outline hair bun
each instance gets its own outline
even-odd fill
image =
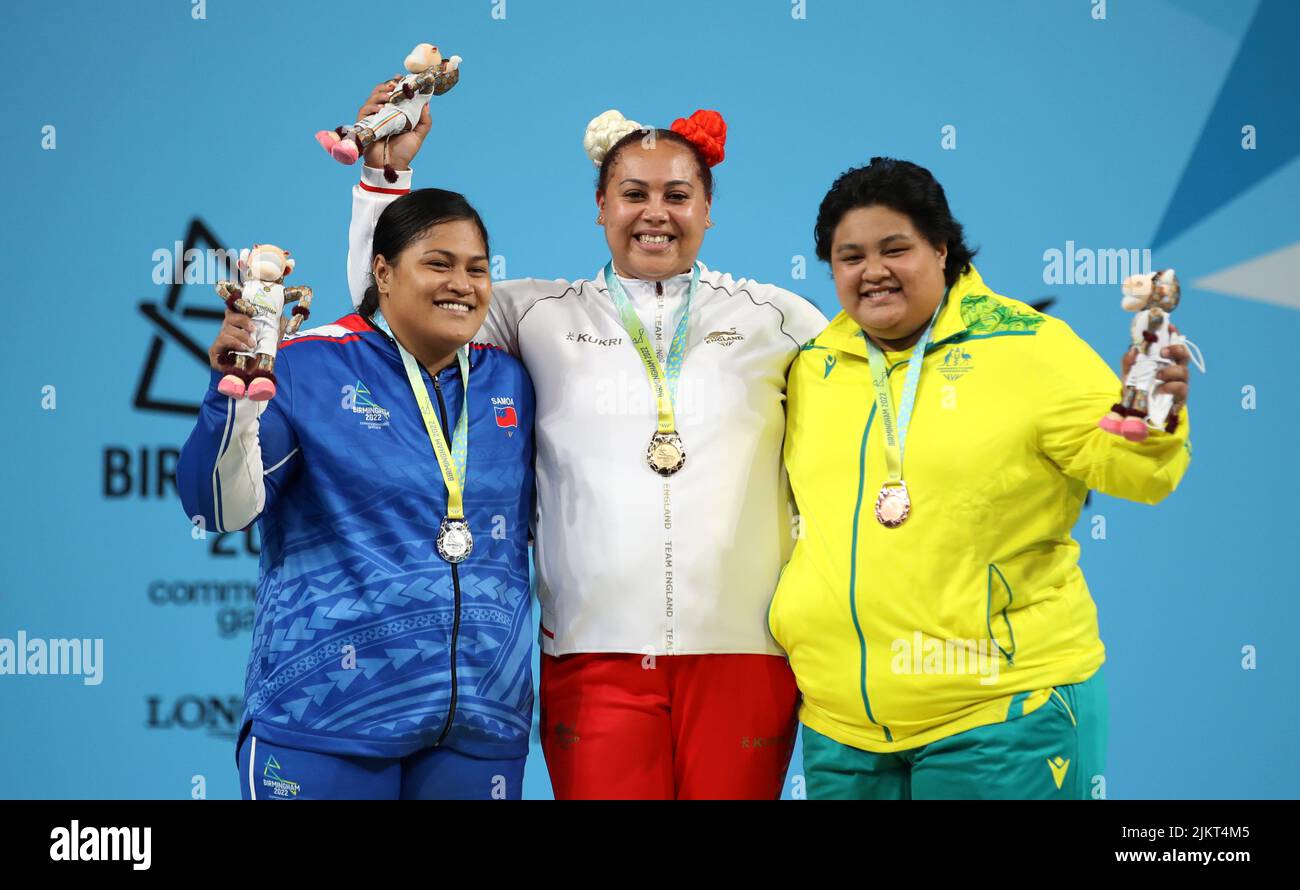
[[[618,110],[611,109],[604,112],[591,120],[587,126],[583,140],[584,150],[595,166],[599,167],[611,147],[629,133],[642,129],[641,124],[625,118]]]
[[[712,167],[722,162],[725,156],[726,122],[716,110],[696,110],[688,119],[679,118],[672,123],[671,130],[678,133],[690,141],[700,150],[708,165]]]

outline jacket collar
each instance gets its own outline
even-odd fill
[[[665,284],[678,284],[684,289],[689,283],[692,272],[688,270],[666,280]],[[591,280],[595,287],[602,292],[607,292],[608,288],[605,277],[605,267],[603,266]],[[700,261],[701,281],[709,273],[709,269]],[[621,281],[627,282],[628,278]]]
[[[388,359],[401,369],[404,365],[395,339],[385,332],[369,317],[363,316],[358,312],[340,321],[359,333],[374,335],[367,340]],[[481,363],[485,349],[496,348],[471,340],[468,344],[468,358],[471,371]],[[440,377],[445,373],[452,372],[459,374],[458,361],[453,361],[437,373]]]
[[[946,300],[937,317],[930,339],[932,346],[966,333],[968,326],[962,315],[961,306],[963,298],[973,293],[989,293],[988,288],[973,265],[950,287]],[[825,331],[815,339],[816,345],[857,355],[863,358],[867,357],[865,334],[854,319],[842,310],[834,317]],[[910,349],[886,354],[893,362],[906,357],[911,353]]]

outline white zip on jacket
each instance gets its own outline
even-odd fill
[[[664,655],[718,653],[783,654],[769,634],[765,615],[781,570],[793,549],[795,520],[782,458],[786,373],[800,347],[828,324],[816,306],[787,290],[704,268],[692,303],[688,338],[674,411],[687,456],[684,468],[671,478],[660,477],[646,465],[646,447],[657,426],[656,406],[645,371],[608,295],[603,273],[577,281],[526,279],[493,282],[490,310],[475,340],[495,344],[523,360],[536,390],[536,483],[535,562],[542,613],[540,639],[544,653],[616,652]],[[376,169],[364,168],[360,185],[354,186],[348,272],[354,304],[359,304],[369,281],[373,226],[386,205],[410,187],[410,171],[390,185]],[[663,361],[672,342],[691,276],[682,274],[661,283],[619,278]],[[474,473],[472,441],[468,472]]]

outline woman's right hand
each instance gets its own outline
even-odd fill
[[[239,350],[251,350],[255,348],[254,331],[254,323],[252,317],[227,309],[221,330],[209,349],[210,366],[217,371],[224,370],[219,361],[220,356],[230,351]]]
[[[377,169],[384,167],[384,143],[388,143],[388,164],[398,171],[409,170],[411,161],[419,151],[425,138],[431,130],[431,121],[428,104],[424,104],[418,123],[414,129],[377,142],[366,150],[364,161],[366,166]],[[377,85],[358,113],[357,121],[382,109],[401,78],[395,77]]]

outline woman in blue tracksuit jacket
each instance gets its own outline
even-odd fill
[[[401,197],[384,211],[374,233],[373,283],[358,313],[285,339],[276,363],[277,393],[269,402],[234,400],[218,393],[215,370],[196,426],[180,456],[177,478],[186,514],[212,531],[235,530],[260,519],[262,547],[255,625],[246,679],[246,704],[237,751],[244,798],[519,798],[532,713],[531,647],[527,539],[533,503],[533,389],[524,367],[503,351],[468,342],[482,323],[490,297],[488,236],[476,211],[458,194],[428,188]],[[451,507],[444,468],[464,454],[463,514],[472,535],[472,551],[458,564],[451,539],[440,556],[438,536]],[[247,325],[232,312],[213,350],[245,347]],[[447,446],[440,465],[414,386],[416,381]]]

